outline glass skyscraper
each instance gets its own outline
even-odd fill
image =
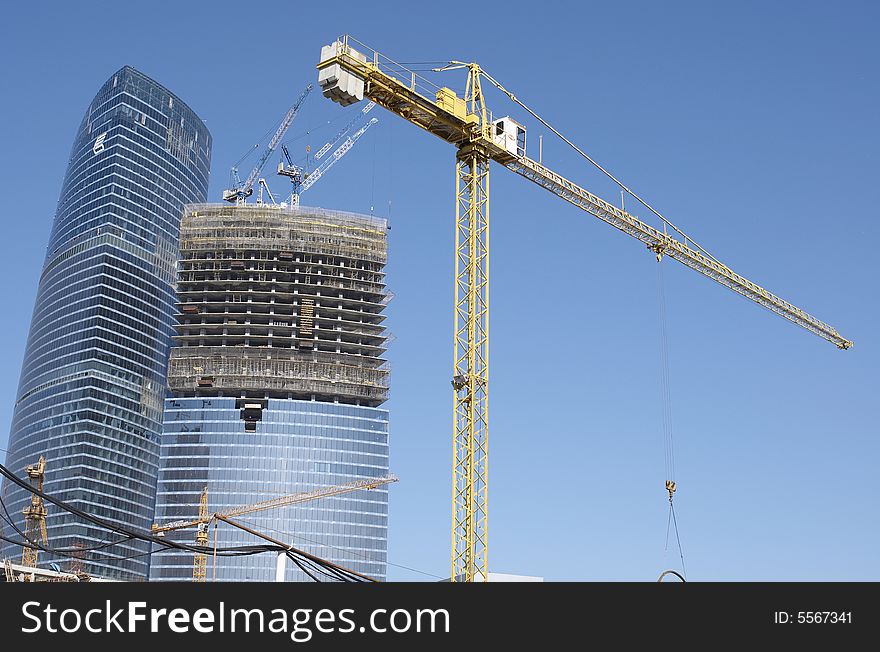
[[[168,354],[175,320],[175,271],[182,206],[206,200],[212,139],[202,120],[172,92],[131,67],[123,67],[104,84],[86,111],[73,145],[42,272],[23,363],[5,465],[19,474],[43,454],[47,460],[44,490],[88,512],[131,528],[149,529],[153,515]],[[123,580],[146,579],[149,563],[147,544],[128,542],[84,554],[79,564],[87,573]],[[121,538],[48,505],[48,536],[52,547],[93,546]],[[6,482],[2,495],[11,516],[19,519],[30,494]],[[20,549],[5,543],[1,556],[13,558],[21,554]],[[52,555],[40,552],[40,567],[53,560]],[[55,558],[64,569],[69,561]]]
[[[388,475],[388,412],[380,407],[387,398],[389,372],[383,356],[386,345],[384,310],[390,296],[385,287],[384,270],[387,254],[386,222],[378,218],[317,208],[213,204],[189,207],[182,220],[178,286],[178,327],[167,373],[171,394],[166,401],[156,513],[157,524],[197,518],[201,491],[207,487],[209,513]],[[237,516],[241,523],[290,545],[379,580],[386,579],[388,485]],[[265,553],[246,557],[219,557],[208,561],[205,577],[222,581],[269,581],[275,577],[275,555]],[[194,555],[169,549],[152,555],[150,579],[188,581],[193,577]],[[219,547],[260,544],[264,541],[221,522],[216,532]],[[167,533],[172,539],[193,544],[195,528]],[[288,562],[286,580],[309,580],[307,573]]]

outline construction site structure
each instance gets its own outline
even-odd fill
[[[25,541],[31,543],[41,542],[44,547],[48,542],[46,519],[48,513],[43,498],[36,493],[32,493],[31,502],[23,511],[25,518]],[[31,484],[38,492],[42,493],[46,466],[46,459],[42,455],[36,464],[27,465],[26,472]],[[26,567],[36,567],[39,549],[36,545],[24,545],[22,553],[22,565]]]
[[[197,527],[196,546],[207,547],[209,543],[209,524],[216,519],[224,520],[228,518],[247,515],[267,510],[305,503],[316,500],[345,494],[360,490],[370,490],[399,481],[395,475],[389,475],[384,477],[353,481],[346,484],[321,488],[309,491],[280,496],[248,505],[241,506],[210,514],[208,508],[208,486],[203,489],[200,499],[198,519],[177,521],[161,525],[152,525],[151,532],[162,537],[168,532]],[[194,557],[193,582],[204,582],[206,578],[207,556],[205,552],[195,552]]]
[[[201,493],[199,504],[199,521],[197,524],[196,545],[202,547],[207,547],[209,542],[208,526],[209,526],[208,520],[209,516],[208,509],[208,489],[206,486]],[[200,552],[194,553],[193,578],[193,582],[204,582],[206,578],[207,558],[207,554]]]
[[[49,568],[37,568],[15,563],[8,559],[2,561],[3,571],[0,575],[0,582],[113,582],[114,580],[98,577],[90,576],[82,572],[65,572]]]
[[[490,161],[503,166],[643,243],[661,261],[665,256],[675,260],[846,350],[853,345],[835,329],[733,271],[687,236],[527,106],[477,64],[454,61],[439,70],[463,70],[466,75],[463,98],[449,87],[440,87],[402,65],[346,35],[321,48],[317,77],[324,96],[346,107],[365,98],[456,147],[454,348],[452,377],[453,399],[453,461],[451,581],[473,581],[488,578],[488,526],[487,513],[488,479],[489,173]],[[496,119],[488,109],[483,90],[484,80],[592,163],[663,222],[658,229],[600,198],[526,155],[526,129],[520,122],[507,116]]]
[[[391,296],[385,289],[386,233],[384,219],[314,208],[259,206],[193,205],[182,219],[180,268],[177,289],[179,312],[168,375],[170,389],[178,396],[251,396],[259,401],[241,409],[259,412],[261,399],[292,398],[377,406],[387,399],[389,370],[384,355],[387,337],[383,312]]]
[[[208,500],[208,487],[203,490],[200,500],[199,517],[195,520],[180,520],[161,525],[153,524],[151,532],[160,536],[167,532],[199,526],[219,516],[236,517],[271,509],[309,502],[315,500],[344,494],[359,490],[369,490],[398,481],[397,475],[389,474],[388,476],[354,481],[341,485],[320,488],[309,491],[285,495],[246,505],[230,508],[220,512],[210,513],[207,508]]]
[[[177,290],[178,320],[170,361],[155,522],[203,520],[197,511],[204,486],[209,486],[209,516],[256,502],[280,507],[249,513],[249,526],[273,536],[272,530],[295,533],[304,540],[295,543],[316,555],[380,580],[386,575],[387,487],[342,492],[315,502],[277,506],[277,498],[372,481],[388,476],[388,411],[381,408],[389,393],[389,368],[384,356],[389,336],[383,323],[391,295],[384,286],[388,228],[384,219],[312,207],[246,203],[189,205],[182,218]],[[216,567],[217,580],[272,580],[275,572],[270,560],[255,556],[224,558]],[[152,558],[151,580],[181,580],[202,572],[185,551],[163,551]],[[223,545],[253,545],[245,530],[222,530]],[[287,579],[309,579],[298,568],[289,568]],[[208,578],[216,576],[212,560],[207,569]]]
[[[73,547],[78,551],[70,555],[74,562],[68,572],[62,572],[56,563],[50,563],[50,568],[37,568],[39,546],[46,546],[48,542],[46,519],[48,514],[43,497],[36,492],[43,493],[43,487],[46,474],[46,461],[44,456],[40,456],[38,462],[27,466],[25,471],[30,483],[35,491],[31,497],[31,503],[23,511],[25,518],[24,541],[21,564],[16,564],[7,558],[2,560],[3,573],[0,579],[6,582],[71,582],[94,581],[113,581],[93,578],[82,570],[82,561],[85,555],[82,542]]]

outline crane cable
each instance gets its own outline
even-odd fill
[[[721,262],[665,217],[655,208],[575,144],[519,99],[486,71],[481,69],[480,74],[488,80],[511,100],[526,111],[607,177],[622,190],[631,196],[663,222],[667,226],[675,231],[690,244],[716,263],[723,265]]]
[[[670,388],[666,304],[663,271],[663,266],[658,264],[657,284],[658,292],[659,354],[659,367],[662,433],[664,441],[665,468],[667,489],[670,493],[670,501],[675,490],[675,469],[673,431]]]
[[[665,486],[668,493],[669,511],[667,522],[666,544],[664,548],[668,551],[670,526],[674,527],[682,568],[682,572],[686,577],[686,571],[679,531],[674,509],[673,496],[677,487],[675,480],[675,465],[673,427],[670,387],[669,360],[666,301],[662,261],[662,255],[658,251],[658,296],[659,330],[660,393],[662,417],[661,425],[664,442],[665,468],[666,479]]]

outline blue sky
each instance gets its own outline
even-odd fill
[[[168,86],[205,119],[214,139],[211,199],[219,199],[231,165],[278,120],[315,73],[320,47],[346,31],[397,61],[474,60],[733,269],[834,326],[857,345],[846,353],[670,260],[664,264],[677,478],[676,508],[688,574],[691,580],[879,580],[880,572],[878,511],[877,330],[876,249],[880,236],[873,193],[878,177],[877,5],[869,2],[601,2],[488,5],[485,25],[457,10],[423,10],[413,3],[246,3],[16,3],[5,10],[2,122],[6,248],[0,275],[7,280],[0,389],[0,447],[5,445],[39,273],[72,138],[90,100],[108,75],[128,63]],[[502,168],[492,171],[490,569],[560,580],[650,580],[678,563],[676,550],[664,550],[667,520],[659,374],[657,263],[642,245]],[[450,540],[451,378],[454,151],[450,146],[377,108],[379,122],[335,169],[303,197],[303,203],[391,217],[389,266],[392,385],[392,468],[402,479],[391,491],[389,562],[448,577]],[[544,133],[544,163],[612,202],[618,190],[508,102],[492,92],[487,101],[496,115],[510,114],[528,125],[531,156]],[[320,147],[358,108],[342,109],[314,92],[288,134],[295,157]],[[392,565],[391,580],[432,579]],[[463,86],[459,71],[436,75],[438,84]]]

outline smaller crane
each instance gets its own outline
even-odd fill
[[[358,116],[353,119],[342,129],[332,139],[319,149],[315,156],[316,161],[320,159],[348,133],[363,116],[370,112],[376,103],[371,101],[360,111]]]
[[[41,539],[43,547],[48,541],[46,522],[47,511],[42,497],[36,493],[32,493],[31,504],[23,510],[26,523],[25,538],[27,542],[33,544],[32,546],[23,546],[22,565],[29,567],[36,567],[37,560],[39,551],[36,544],[37,536]],[[46,463],[46,461],[42,455],[37,463],[25,467],[32,486],[42,494]]]
[[[302,104],[314,86],[309,84],[283,118],[277,130],[261,156],[257,164],[242,184],[236,167],[232,167],[233,188],[223,191],[223,200],[242,205],[253,192],[253,185],[257,180],[267,160],[275,150],[289,127],[295,118]]]
[[[289,204],[295,206],[299,205],[299,196],[313,185],[350,150],[360,137],[372,126],[378,122],[378,118],[372,118],[358,129],[355,133],[345,137],[361,117],[369,111],[375,104],[371,103],[361,111],[361,115],[352,120],[330,141],[323,146],[315,155],[315,159],[319,159],[344,138],[343,142],[335,149],[330,157],[323,161],[313,172],[306,172],[302,167],[295,164],[292,160],[286,146],[282,145],[282,151],[287,163],[281,162],[278,166],[277,175],[289,177],[293,186]]]
[[[204,488],[200,497],[199,514],[197,520],[179,520],[161,525],[153,524],[150,531],[159,537],[168,532],[197,526],[196,545],[205,548],[209,543],[208,528],[212,520],[249,514],[274,508],[304,503],[323,498],[341,495],[362,489],[368,490],[399,481],[394,474],[382,477],[358,480],[343,484],[320,488],[310,491],[285,495],[251,504],[232,508],[210,514],[208,508],[208,488]],[[206,578],[207,556],[203,553],[197,552],[194,559],[193,574],[193,582],[204,582]]]

